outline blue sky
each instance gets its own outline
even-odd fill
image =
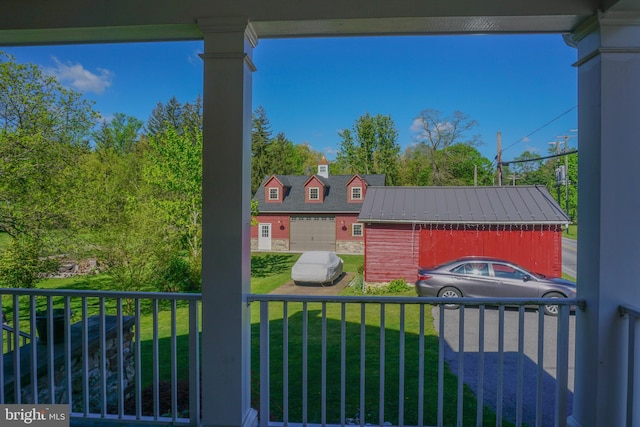
[[[254,61],[258,69],[253,78],[253,108],[262,105],[266,110],[274,133],[283,132],[296,144],[307,143],[333,160],[340,141],[338,132],[353,125],[356,119],[365,113],[390,115],[396,124],[402,149],[414,143],[412,125],[416,116],[424,109],[439,109],[445,116],[458,109],[480,123],[475,131],[484,143],[478,149],[491,160],[496,155],[496,133],[502,132],[503,160],[513,159],[527,149],[544,154],[558,135],[575,134],[577,123],[577,72],[571,65],[576,59],[576,50],[565,45],[560,35],[485,35],[478,36],[378,37],[261,40],[254,51]],[[202,63],[198,56],[203,48],[202,42],[175,42],[171,43],[151,43],[0,48],[14,55],[19,62],[32,62],[57,75],[64,85],[83,92],[85,97],[95,101],[95,107],[106,119],[120,112],[146,120],[155,105],[175,96],[182,102],[194,100],[202,91]],[[575,148],[578,138],[571,138],[570,145]]]

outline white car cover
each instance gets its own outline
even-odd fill
[[[335,252],[327,251],[310,251],[302,254],[292,268],[291,278],[296,282],[302,282],[325,283],[332,282],[342,274],[343,270],[343,260],[337,256]]]

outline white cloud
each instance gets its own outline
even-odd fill
[[[413,120],[412,124],[409,129],[417,134],[413,138],[418,141],[428,140],[431,139],[430,136],[434,136],[438,133],[445,133],[453,130],[453,125],[449,122],[442,122],[435,124],[435,126],[430,123],[425,124],[424,118],[418,117]]]
[[[336,155],[338,151],[335,147],[332,147],[328,146],[330,147],[325,147],[324,152],[326,154],[334,156]]]
[[[418,117],[413,120],[412,124],[409,129],[413,132],[420,132],[424,131],[423,119]]]
[[[57,58],[53,57],[55,64],[55,68],[49,68],[48,71],[56,77],[62,84],[69,85],[74,88],[83,92],[92,92],[98,94],[103,93],[105,89],[111,86],[114,73],[106,69],[98,68],[96,73],[91,72],[83,67],[82,64],[69,62],[65,63],[61,61]]]

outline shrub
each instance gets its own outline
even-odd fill
[[[160,272],[160,276],[158,280],[158,288],[166,292],[187,292],[197,289],[197,283],[194,283],[194,274],[189,263],[181,257],[172,257],[166,265],[166,267]]]
[[[391,281],[388,285],[384,286],[372,286],[367,288],[365,292],[366,294],[375,295],[379,295],[397,293],[402,293],[407,291],[411,289],[406,283],[404,279],[396,279]]]
[[[45,257],[41,254],[43,245],[41,240],[25,237],[20,237],[11,240],[0,257],[0,285],[6,287],[27,288],[31,288],[35,287],[36,283],[44,277],[44,274],[58,270],[59,264],[58,259],[51,257]]]

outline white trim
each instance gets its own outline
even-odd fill
[[[268,196],[267,200],[271,201],[280,199],[279,194],[279,190],[281,190],[277,187],[269,187],[268,190]],[[271,191],[274,190],[275,192],[275,197],[271,197]]]
[[[359,186],[355,186],[351,187],[351,200],[363,200],[363,187]],[[354,192],[355,190],[359,190],[359,197],[354,197]]]
[[[311,200],[321,200],[320,195],[320,187],[308,187],[308,199]],[[313,189],[317,191],[317,197],[313,198],[311,193]]]

